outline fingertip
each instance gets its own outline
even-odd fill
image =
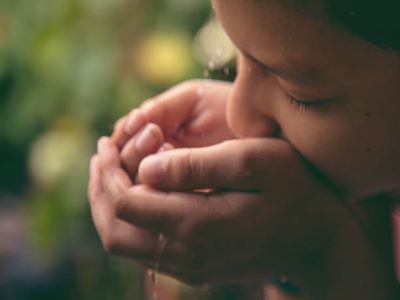
[[[141,154],[146,155],[154,153],[160,146],[162,144],[164,137],[163,139],[163,134],[160,128],[156,124],[150,123],[144,127],[144,128],[138,135],[135,141],[135,145],[137,149]]]
[[[99,154],[101,154],[105,152],[107,148],[107,143],[108,137],[104,136],[102,136],[98,141],[97,146],[97,150]]]
[[[146,126],[148,126],[150,132],[156,137],[161,145],[164,139],[164,135],[162,130],[159,125],[158,125],[154,123],[150,123]]]
[[[143,126],[146,122],[146,118],[145,118],[143,113],[139,108],[132,110],[129,114],[125,123],[124,127],[124,131],[128,136],[132,136],[136,134]]]
[[[124,116],[117,121],[114,126],[113,132],[110,138],[111,138],[111,141],[117,145],[119,147],[121,147],[126,143],[127,137],[124,131],[124,127],[127,121],[128,116]]]
[[[114,126],[114,131],[123,125],[124,125],[127,120],[128,116],[126,115],[118,119]]]
[[[138,176],[139,181],[145,184],[152,185],[161,185],[165,181],[166,171],[166,162],[165,158],[161,155],[150,155],[143,160],[139,165]]]
[[[109,137],[101,137],[98,143],[98,154],[103,165],[104,164],[109,166],[112,165],[119,165],[119,152],[117,148],[114,143],[113,143]]]

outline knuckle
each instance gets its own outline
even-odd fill
[[[153,100],[145,100],[139,108],[136,108],[129,113],[128,119],[131,120],[135,119],[140,123],[147,123],[148,119],[147,114],[145,111],[146,107],[150,107],[152,105],[149,105],[155,101]]]
[[[193,182],[194,179],[196,174],[196,166],[194,162],[193,151],[190,149],[189,149],[186,154],[186,159],[182,160],[185,162],[186,162],[186,175],[183,179],[187,181],[189,183]]]
[[[178,186],[185,186],[193,182],[194,177],[195,167],[193,161],[193,153],[191,149],[189,149],[179,156],[174,157],[167,161],[166,166],[167,173],[172,175],[171,179],[173,185]]]
[[[196,79],[192,79],[190,80],[184,81],[184,82],[180,84],[180,89],[181,87],[183,91],[190,91],[198,87],[201,81]]]
[[[145,100],[140,107],[140,108],[137,109],[136,115],[142,118],[147,121],[148,119],[148,115],[149,113],[155,105],[157,101],[157,98],[152,98]]]
[[[133,201],[128,205],[126,192],[120,192],[117,197],[114,198],[114,205],[115,213],[117,217],[122,218],[126,215],[128,208],[132,206],[133,205]]]
[[[130,158],[129,154],[132,155],[132,153],[127,151],[128,148],[126,148],[121,151],[120,153],[120,157],[121,163],[124,168],[129,170],[130,172],[130,162],[129,158]]]
[[[182,93],[187,96],[190,97],[197,97],[198,95],[198,90],[203,84],[202,80],[196,79],[191,79],[193,80],[188,80],[180,84],[179,87],[180,88]]]
[[[114,130],[117,130],[122,127],[125,122],[126,122],[127,118],[126,116],[125,116],[121,118],[117,120],[117,121],[114,125]]]

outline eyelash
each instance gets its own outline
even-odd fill
[[[294,97],[288,94],[287,97],[288,102],[293,105],[296,106],[297,109],[302,110],[307,110],[311,109],[316,108],[322,105],[326,102],[330,101],[331,100],[326,100],[312,101],[300,99]]]
[[[289,103],[295,106],[296,106],[297,109],[302,110],[307,110],[312,108],[316,106],[318,106],[319,102],[310,102],[305,100],[299,99],[296,98],[290,95],[289,94],[287,98],[289,102]]]

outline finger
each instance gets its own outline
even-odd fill
[[[156,152],[159,149],[163,142],[163,135],[161,129],[156,125],[150,123],[143,128],[140,132],[129,141],[121,151],[121,158],[122,164],[129,175],[133,178],[136,176],[137,170],[140,163],[143,159],[145,157]]]
[[[168,210],[165,212],[165,201],[163,206],[159,207],[155,206],[161,203],[158,201],[153,203],[148,202],[152,196],[157,200],[161,199],[154,197],[153,193],[149,193],[143,192],[140,186],[132,186],[127,174],[121,168],[118,162],[118,152],[108,138],[102,138],[99,142],[99,153],[101,173],[101,181],[102,187],[107,198],[113,205],[117,213],[128,217],[126,219],[137,219],[131,224],[150,229],[154,229],[158,232],[163,230],[163,226],[159,226],[160,216],[168,213],[169,215],[181,213],[176,206],[172,205],[168,206]],[[141,191],[136,195],[134,191]],[[152,223],[154,219],[156,222]]]
[[[191,116],[196,103],[198,102],[201,96],[198,91],[200,89],[200,85],[195,82],[186,82],[175,87],[157,96],[157,97],[150,101],[145,102],[141,109],[141,114],[136,113],[129,115],[129,119],[126,125],[125,130],[127,134],[132,136],[137,129],[140,123],[142,118],[149,122],[155,123],[161,127],[164,133],[168,136],[174,135],[182,124]]]
[[[138,260],[153,260],[157,250],[157,238],[150,232],[122,221],[116,218],[114,212],[111,201],[105,197],[98,201],[92,206],[92,217],[94,221],[96,229],[100,237],[103,246],[106,251],[111,254],[128,257]]]
[[[157,248],[157,239],[153,234],[149,232],[131,225],[116,218],[113,204],[106,196],[101,185],[101,163],[100,156],[96,155],[91,160],[89,188],[89,199],[91,206],[91,212],[93,221],[101,239],[103,245],[106,251],[112,254],[125,256],[140,260],[149,260],[153,259]]]
[[[128,114],[127,119],[124,125],[123,130],[126,136],[131,137],[132,137],[137,134],[140,130],[145,124],[149,123],[149,121],[146,115],[141,108],[137,108],[133,110]]]
[[[97,145],[97,149],[98,155],[100,159],[100,163],[99,166],[104,167],[104,166],[111,167],[117,167],[120,165],[119,154],[118,150],[115,145],[111,140],[109,137],[101,137],[98,141]]]
[[[115,213],[111,206],[111,204],[106,197],[106,196],[102,187],[102,183],[101,166],[100,168],[101,161],[99,155],[95,155],[91,160],[90,172],[89,191],[89,198],[91,209],[92,217],[96,228],[99,233],[100,234],[108,228],[115,218]]]
[[[163,143],[161,147],[158,149],[157,153],[161,153],[167,151],[173,150],[174,148],[175,147],[171,144],[167,143]],[[133,181],[133,182],[136,186],[138,184],[143,184],[140,180],[136,173],[136,175]]]
[[[115,123],[113,132],[111,137],[111,141],[120,148],[122,148],[126,143],[129,140],[130,136],[126,134],[124,128],[128,118],[127,116],[121,118]]]
[[[249,190],[259,188],[266,178],[273,179],[276,174],[284,171],[285,164],[300,163],[295,160],[296,156],[292,154],[290,163],[287,158],[282,159],[291,149],[287,143],[271,139],[242,139],[229,141],[209,147],[186,149],[178,149],[146,157],[139,166],[138,176],[143,183],[162,188],[176,190],[188,190],[210,188]]]
[[[160,153],[172,150],[175,148],[172,144],[168,143],[163,143],[161,147],[158,149],[157,153]]]
[[[117,198],[127,189],[132,186],[132,182],[127,173],[123,170],[122,170],[118,151],[116,147],[109,138],[103,138],[99,140],[98,150],[100,161],[101,175],[101,181],[102,187],[108,198],[111,199]]]
[[[175,236],[184,235],[185,230],[189,230],[190,224],[194,224],[198,217],[209,211],[203,206],[207,199],[207,195],[198,193],[192,193],[164,192],[156,190],[144,185],[135,185],[127,190],[123,195],[115,199],[115,207],[117,217],[136,226],[148,229],[152,231],[164,233]]]
[[[99,163],[99,159],[100,159],[98,155],[93,155],[90,161],[89,179],[88,190],[88,198],[90,203],[93,204],[100,198],[102,193],[101,182],[100,170]]]
[[[156,236],[152,233],[148,231],[131,225],[119,220],[115,220],[113,224],[109,228],[109,232],[101,235],[101,238],[103,246],[108,253],[115,255],[127,257],[137,260],[146,261],[153,261],[157,253],[158,242]]]

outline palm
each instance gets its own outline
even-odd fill
[[[147,110],[149,121],[157,123],[163,131],[165,137],[165,141],[173,145],[178,148],[187,147],[201,147],[208,146],[219,143],[226,140],[235,138],[233,134],[227,125],[225,113],[226,109],[226,101],[229,96],[232,84],[223,82],[205,80],[201,81],[191,82],[177,89],[168,92],[164,97],[159,100],[155,99]],[[171,97],[168,93],[172,94]]]

